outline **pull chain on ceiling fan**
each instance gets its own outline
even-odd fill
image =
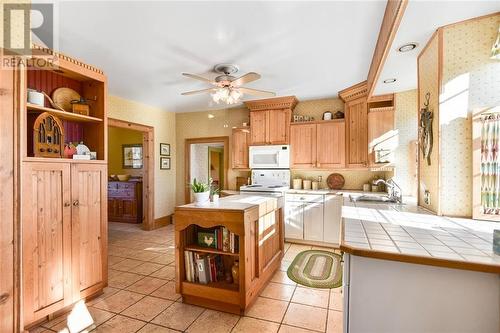
[[[266,97],[271,97],[277,95],[273,92],[243,87],[242,85],[255,81],[261,78],[260,74],[254,72],[250,72],[239,77],[232,76],[239,70],[238,66],[231,64],[219,64],[214,67],[214,72],[221,74],[212,80],[206,78],[198,75],[186,73],[182,73],[184,76],[211,84],[213,87],[204,89],[186,92],[182,93],[182,95],[191,95],[203,93],[211,93],[212,99],[217,103],[223,102],[227,104],[236,104],[244,94]]]

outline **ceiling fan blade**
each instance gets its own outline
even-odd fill
[[[209,83],[213,85],[216,85],[216,82],[213,81],[204,77],[192,74],[186,73],[182,73],[182,75],[183,75],[190,78],[201,81]]]
[[[185,92],[181,93],[181,95],[191,95],[203,93],[207,93],[218,90],[215,88],[209,88],[200,90]]]
[[[257,96],[270,97],[276,96],[276,93],[268,91],[260,90],[251,88],[239,87],[238,90],[243,93],[246,94],[253,95]]]
[[[234,87],[238,87],[247,83],[255,81],[261,78],[261,75],[257,73],[253,72],[250,72],[232,81],[231,84]]]

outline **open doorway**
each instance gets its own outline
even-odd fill
[[[229,160],[229,138],[227,137],[218,137],[200,138],[186,139],[185,144],[185,179],[186,183],[185,194],[185,202],[188,203],[192,201],[192,194],[190,189],[190,185],[195,178],[200,182],[208,183],[210,178],[212,178],[213,185],[222,190],[227,188],[227,175]]]
[[[154,127],[108,118],[108,125],[108,220],[112,222],[135,223],[142,223],[142,228],[146,230],[154,230]]]

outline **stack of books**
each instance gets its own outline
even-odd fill
[[[239,237],[233,233],[229,231],[226,227],[219,227],[208,229],[198,228],[197,232],[197,241],[199,246],[215,248],[215,249],[227,252],[238,253],[239,249]]]
[[[224,274],[225,270],[222,255],[206,254],[190,251],[184,251],[185,259],[185,273],[187,282],[192,282],[206,284],[210,282],[224,281]]]

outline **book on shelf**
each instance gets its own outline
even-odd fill
[[[222,251],[234,253],[238,253],[239,247],[239,237],[235,234],[231,232],[225,227],[216,227],[211,229],[201,228],[196,229],[196,235],[197,245],[201,247],[207,247],[216,249]]]
[[[217,254],[209,254],[186,250],[184,251],[185,259],[185,273],[186,277],[185,280],[189,282],[205,284],[212,282],[224,281],[225,273],[230,271],[231,267],[225,267],[224,262],[223,255]]]

